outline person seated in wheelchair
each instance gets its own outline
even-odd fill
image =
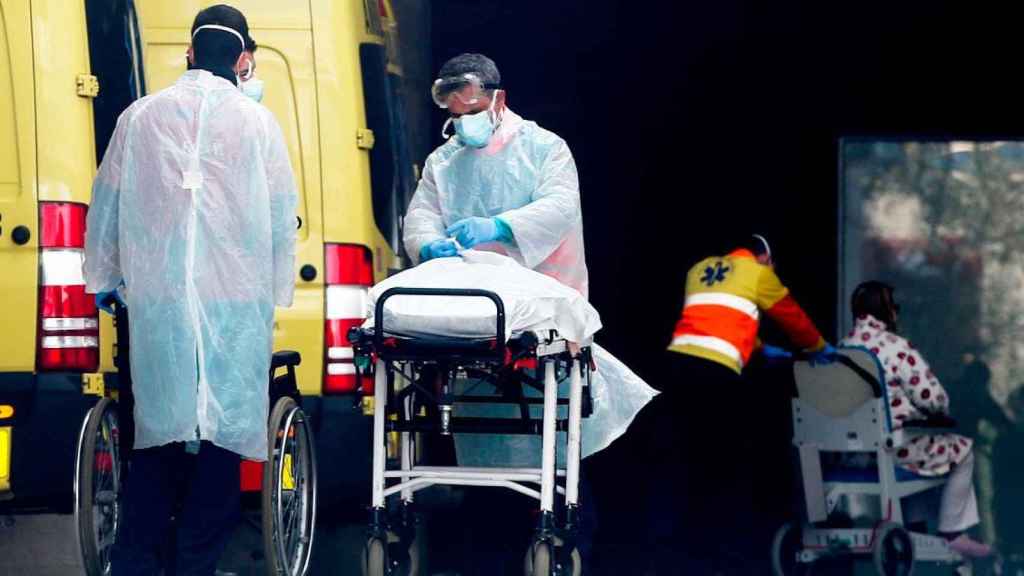
[[[894,287],[881,282],[869,281],[859,285],[854,292],[851,301],[855,325],[852,331],[839,343],[843,346],[857,346],[869,349],[877,358],[885,371],[886,391],[893,430],[902,429],[907,422],[949,417],[949,397],[919,351],[897,332],[899,306],[894,300]],[[992,547],[971,538],[965,531],[979,523],[978,505],[973,482],[974,460],[971,440],[958,434],[944,432],[911,437],[905,443],[894,447],[897,464],[915,474],[927,477],[950,476],[942,491],[938,529],[949,541],[949,548],[968,557],[984,557],[992,554]]]

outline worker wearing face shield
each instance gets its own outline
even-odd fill
[[[418,263],[437,258],[456,256],[460,249],[484,250],[507,255],[523,266],[554,278],[588,296],[588,273],[585,258],[579,185],[575,161],[564,139],[511,111],[494,61],[480,54],[462,54],[444,63],[431,89],[434,103],[449,114],[441,133],[445,142],[426,159],[423,175],[404,219],[404,243],[408,254]],[[628,427],[628,423],[655,392],[598,345],[592,347],[597,368],[592,384],[603,400],[595,402],[594,412],[583,424],[584,457],[605,448]],[[585,567],[590,561],[597,518],[590,492],[586,458],[581,486],[580,532],[576,540]],[[505,440],[501,451],[486,440],[463,439],[461,452],[468,456],[499,453],[518,455],[539,453],[539,446]]]
[[[585,263],[578,176],[572,155],[564,139],[511,111],[495,62],[480,54],[462,54],[445,63],[432,87],[433,102],[450,114],[441,132],[447,141],[428,157],[421,180],[405,217],[404,241],[408,254],[418,262],[455,255],[458,246],[507,254],[524,266],[550,276],[580,291],[585,297],[588,292],[588,275]]]

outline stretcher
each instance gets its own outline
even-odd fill
[[[592,358],[590,346],[570,342],[555,330],[507,332],[505,304],[497,294],[489,290],[397,287],[385,290],[375,301],[372,327],[353,328],[349,335],[359,376],[372,372],[374,401],[372,491],[370,529],[363,556],[363,573],[372,576],[421,573],[413,506],[416,492],[432,486],[481,486],[508,489],[536,499],[541,507],[538,522],[523,565],[526,575],[580,574],[580,558],[574,543],[579,521],[579,479],[581,452],[581,422],[592,412],[591,387]],[[471,467],[430,465],[416,445],[429,435],[451,436],[457,434],[540,435],[540,467],[501,466]],[[431,335],[424,328],[413,334],[388,328],[388,301],[403,298],[490,301],[494,308],[492,335],[458,338],[443,334]],[[517,407],[517,417],[459,416],[459,405],[499,405]],[[387,437],[397,435],[397,457],[388,459]],[[564,438],[565,466],[558,466],[555,455]],[[530,413],[534,405],[543,407],[540,419]],[[556,506],[556,494],[562,496],[560,506]]]

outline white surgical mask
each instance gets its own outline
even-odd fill
[[[261,102],[264,94],[264,84],[263,80],[255,78],[251,78],[248,80],[243,80],[239,85],[240,90],[247,96],[257,102]]]
[[[249,59],[247,71],[241,76],[236,75],[238,88],[247,96],[257,102],[261,102],[263,97],[264,89],[264,83],[261,79],[253,78],[253,64]]]

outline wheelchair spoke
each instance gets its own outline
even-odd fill
[[[309,541],[304,524],[307,501],[306,462],[305,454],[300,448],[305,437],[304,429],[297,427],[290,449],[293,488],[290,492],[285,516],[287,518],[283,532],[289,568],[300,565]]]
[[[100,550],[105,551],[108,547],[113,545],[115,541],[116,535],[111,529],[110,531],[105,531],[102,533],[98,542],[99,548]]]

